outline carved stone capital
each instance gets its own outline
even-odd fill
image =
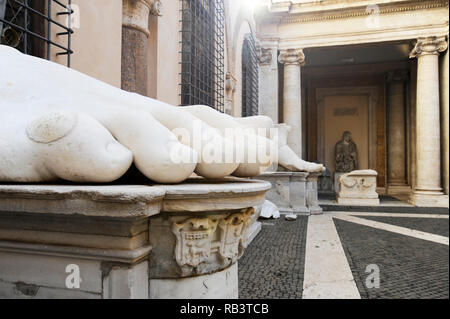
[[[272,59],[272,54],[273,49],[271,48],[260,48],[258,54],[258,61],[260,66],[267,65],[271,65]]]
[[[409,71],[407,70],[395,70],[387,73],[386,80],[388,83],[395,82],[407,82],[409,79]]]
[[[152,5],[150,9],[150,14],[153,15],[158,16],[162,16],[162,4],[160,0],[152,0]]]
[[[445,51],[448,46],[445,36],[439,37],[432,36],[434,37],[419,38],[416,42],[414,47],[410,54],[410,58],[417,58],[424,55],[439,55],[439,53]]]
[[[305,60],[305,56],[303,52],[303,49],[284,49],[286,50],[281,50],[278,59],[279,62],[286,65],[304,65]]]
[[[144,33],[148,36],[149,34],[148,24],[148,20],[150,13],[158,12],[160,9],[160,4],[158,0],[123,0],[122,4],[123,8],[122,15],[122,25],[129,28],[135,29]]]

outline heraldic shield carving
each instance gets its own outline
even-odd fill
[[[251,217],[254,212],[254,208],[247,208],[240,211],[207,218],[191,218],[181,221],[174,221],[171,228],[176,237],[175,254],[176,263],[180,266],[183,276],[187,276],[193,274],[201,274],[229,266],[241,257],[248,244],[248,232],[252,222]],[[216,234],[216,230],[220,230],[220,233]],[[218,259],[211,255],[215,254]]]
[[[216,229],[219,220],[217,220],[206,218],[190,218],[181,222],[174,222],[172,226],[172,231],[175,235],[177,239],[175,250],[175,257],[178,264],[181,267],[183,274],[188,274],[193,272],[198,273],[202,273],[203,263],[207,260],[211,253],[211,238]]]
[[[254,212],[254,208],[247,208],[240,212],[232,214],[225,218],[221,219],[219,226],[221,230],[221,239],[219,253],[222,258],[227,259],[232,263],[242,256],[243,253],[248,244],[248,232],[251,222],[251,216]]]

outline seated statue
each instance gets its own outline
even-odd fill
[[[259,129],[271,129],[274,124],[268,117],[260,116],[237,119],[206,106],[176,107],[151,98],[124,91],[64,66],[24,54],[7,46],[0,45],[0,182],[44,182],[62,179],[75,182],[111,182],[124,175],[133,162],[140,172],[151,180],[161,183],[178,183],[188,178],[193,172],[206,178],[219,178],[229,175],[247,177],[259,175],[275,161],[277,152],[282,154],[278,157],[288,160],[291,169],[302,171],[322,171],[323,165],[301,161],[290,148],[285,146],[280,151],[275,140],[268,133],[259,133]]]
[[[357,149],[356,145],[352,139],[350,131],[345,131],[342,138],[335,146],[335,172],[350,172],[358,169],[358,162]]]

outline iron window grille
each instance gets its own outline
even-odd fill
[[[0,0],[0,43],[14,47],[23,53],[32,55],[50,60],[53,46],[58,49],[56,55],[67,55],[67,66],[70,67],[70,59],[73,52],[71,49],[71,36],[73,32],[70,26],[71,16],[74,12],[71,8],[71,0],[62,1],[56,0]],[[58,16],[67,16],[68,26],[52,19],[52,9],[58,8],[56,14]],[[66,44],[65,46],[52,40],[52,32],[55,32],[56,37],[66,36]]]
[[[242,53],[242,117],[258,115],[258,99],[259,101],[258,93],[259,81],[258,68],[258,64],[256,46],[254,38],[251,34],[247,34],[244,39]]]
[[[223,0],[181,0],[181,16],[182,20],[181,35],[181,105],[192,105],[201,104],[210,106],[217,110],[224,112],[224,9]]]

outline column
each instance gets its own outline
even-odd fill
[[[409,191],[407,186],[406,157],[406,94],[406,85],[408,78],[408,71],[404,70],[396,70],[388,73],[387,79],[388,87],[388,103],[389,107],[388,112],[388,189],[390,193]]]
[[[278,65],[276,57],[277,53],[277,46],[266,48],[260,48],[258,57],[259,67],[259,104],[260,110],[259,114],[269,116],[275,123],[279,123],[278,95]]]
[[[446,195],[449,195],[449,130],[449,50],[447,50],[442,60],[441,67],[441,100],[442,130],[442,135],[443,139],[442,143],[443,147],[443,171],[444,191]]]
[[[287,124],[292,128],[288,135],[288,144],[301,159],[302,155],[302,130],[301,126],[302,120],[301,113],[301,67],[304,63],[305,57],[302,49],[287,49],[281,51],[278,59],[280,63],[284,64],[284,75],[283,98],[283,122]]]
[[[429,37],[418,39],[416,44],[409,57],[418,59],[417,75],[416,122],[416,183],[414,191],[411,197],[411,202],[417,206],[448,206],[448,199],[443,196],[441,185],[441,162],[440,113],[439,70],[439,53],[445,51],[447,47],[447,43],[444,37]]]
[[[147,96],[148,66],[147,55],[148,57],[147,39],[149,35],[148,20],[150,14],[160,15],[160,2],[157,0],[123,0],[122,23],[122,63],[121,86],[124,90],[138,93]]]

